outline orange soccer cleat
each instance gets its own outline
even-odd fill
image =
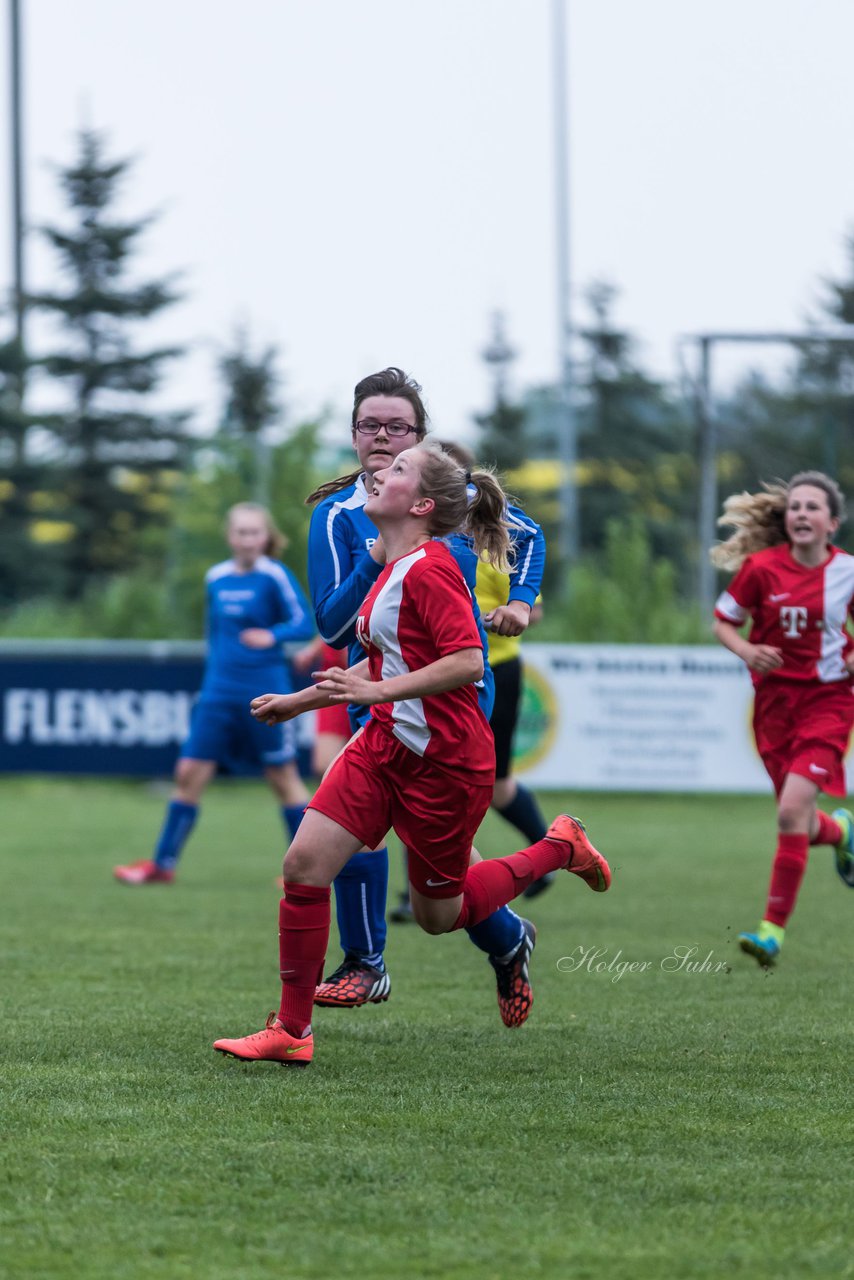
[[[161,868],[154,861],[146,859],[126,865],[115,866],[113,873],[116,879],[123,883],[133,885],[152,883],[170,883],[174,881],[175,875],[174,871]]]
[[[270,1012],[264,1030],[238,1039],[220,1039],[213,1043],[214,1050],[244,1061],[266,1060],[279,1062],[283,1065],[306,1066],[311,1062],[313,1053],[313,1037],[311,1033],[302,1038],[294,1037],[287,1032],[274,1012]]]
[[[546,834],[546,838],[564,842],[572,848],[564,869],[579,876],[594,892],[604,892],[611,886],[611,869],[606,860],[593,846],[588,839],[584,825],[577,819],[569,815],[559,815],[552,823]]]

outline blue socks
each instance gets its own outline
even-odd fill
[[[384,847],[377,851],[356,853],[346,864],[334,881],[337,921],[342,949],[348,955],[354,956],[380,970],[384,970],[383,956],[387,931],[385,914],[388,882],[388,849]]]
[[[504,957],[516,948],[524,935],[524,931],[521,918],[507,906],[503,906],[494,912],[484,920],[466,930],[470,939],[478,948],[491,956]]]
[[[281,807],[281,813],[286,828],[292,840],[296,834],[305,813],[305,805],[293,806],[286,805]]]
[[[542,813],[536,800],[531,792],[521,784],[517,784],[517,791],[510,803],[503,808],[496,807],[496,812],[524,835],[530,844],[536,843],[545,837],[547,828]]]
[[[384,848],[375,852],[359,853],[350,859],[334,881],[337,920],[341,944],[345,954],[354,956],[380,970],[384,970],[383,955],[387,932],[385,915],[388,880],[388,850]],[[466,931],[474,945],[491,956],[503,957],[512,952],[523,938],[524,932],[521,918],[505,905],[476,925]]]
[[[154,860],[157,866],[163,870],[174,870],[183,847],[195,824],[198,813],[198,806],[174,800],[169,803],[156,848]]]

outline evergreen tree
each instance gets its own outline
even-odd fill
[[[27,598],[57,590],[61,581],[61,543],[67,532],[67,525],[52,518],[61,501],[57,479],[45,459],[37,460],[27,448],[27,436],[38,419],[27,413],[21,403],[20,389],[27,362],[14,339],[0,345],[0,545],[4,551],[0,559],[0,605],[7,607]]]
[[[237,332],[232,348],[219,358],[218,371],[226,395],[219,443],[219,447],[233,459],[245,488],[246,494],[265,505],[269,504],[271,491],[269,439],[270,429],[283,419],[283,410],[278,398],[280,378],[276,370],[276,348],[269,347],[256,356],[251,353],[246,332],[241,329]]]
[[[597,282],[586,292],[593,323],[579,332],[585,350],[578,364],[576,386],[579,435],[579,483],[582,549],[599,551],[604,547],[609,521],[627,522],[637,517],[644,522],[655,555],[672,557],[679,565],[683,585],[690,583],[692,552],[696,547],[693,515],[697,482],[689,416],[662,384],[647,376],[636,363],[632,336],[614,326],[611,314],[617,291],[607,283]]]
[[[30,295],[29,304],[57,320],[66,339],[61,348],[37,361],[47,375],[70,388],[71,403],[64,413],[44,423],[49,447],[63,474],[64,503],[56,514],[70,532],[64,547],[65,590],[69,596],[79,596],[88,584],[120,570],[133,569],[143,554],[145,532],[163,520],[175,471],[184,468],[189,454],[188,413],[150,411],[146,400],[160,385],[165,363],[181,354],[180,347],[134,349],[134,325],[155,317],[178,299],[172,278],[139,283],[128,278],[131,261],[151,217],[125,223],[113,215],[113,207],[130,162],[108,158],[100,135],[87,131],[80,134],[78,159],[58,175],[72,221],[70,228],[44,227],[42,232],[58,256],[67,287]]]
[[[490,342],[481,355],[493,373],[493,402],[489,411],[474,417],[480,434],[475,450],[479,464],[494,467],[513,502],[522,507],[543,529],[551,555],[547,554],[543,585],[545,594],[549,595],[561,571],[554,550],[557,545],[559,510],[556,491],[558,480],[553,462],[554,452],[551,439],[543,439],[542,414],[530,411],[533,401],[530,396],[522,400],[512,400],[508,388],[509,372],[516,353],[507,340],[503,315],[495,313]]]

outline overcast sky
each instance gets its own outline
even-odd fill
[[[219,405],[213,359],[241,321],[257,346],[277,345],[292,417],[327,408],[346,422],[354,381],[375,368],[398,363],[422,380],[436,429],[464,435],[489,398],[489,376],[480,358],[494,310],[502,310],[518,357],[512,369],[515,389],[555,378],[558,369],[552,23],[552,0],[75,0],[23,0],[27,216],[35,224],[62,216],[51,164],[70,161],[81,124],[106,131],[112,155],[138,157],[120,204],[123,215],[158,210],[161,216],[144,239],[136,270],[145,277],[182,269],[187,297],[149,336],[189,342],[193,353],[173,369],[166,391],[171,405],[198,405],[200,426],[212,423]],[[568,0],[570,251],[574,323],[585,320],[584,288],[605,278],[621,290],[616,318],[636,335],[648,370],[675,379],[678,335],[711,328],[796,328],[816,306],[820,277],[843,272],[845,236],[854,229],[854,1],[841,0]],[[11,202],[6,181],[0,224],[3,287],[12,283]],[[47,282],[47,259],[33,237],[27,261],[31,286]],[[8,68],[8,16],[3,5],[2,66]],[[8,128],[0,142],[0,162],[9,173]]]

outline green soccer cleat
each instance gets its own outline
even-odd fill
[[[778,941],[771,937],[762,937],[756,933],[741,933],[738,938],[739,944],[742,951],[754,957],[763,968],[773,968],[780,954],[781,947]]]
[[[840,878],[846,886],[854,888],[854,815],[846,809],[838,809],[833,812],[831,816],[842,829],[843,837],[839,844],[835,846],[835,867]]]

